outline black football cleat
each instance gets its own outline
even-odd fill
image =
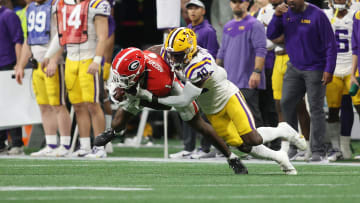
[[[228,161],[229,167],[232,168],[235,174],[248,174],[248,171],[246,167],[237,156],[236,158],[230,159]]]
[[[99,135],[97,136],[96,137],[94,141],[94,145],[97,146],[104,146],[111,141],[116,137],[116,135],[113,129],[110,128],[108,129]]]

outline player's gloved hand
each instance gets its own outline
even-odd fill
[[[146,100],[150,102],[152,102],[153,94],[149,91],[146,89],[142,89],[139,85],[137,88],[136,96],[144,100]]]

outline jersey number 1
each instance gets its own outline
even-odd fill
[[[63,29],[65,32],[67,25],[72,26],[76,29],[78,29],[80,27],[81,23],[80,17],[81,11],[81,5],[79,4],[74,8],[69,17],[68,21],[66,21],[66,17],[67,9],[66,5],[62,8],[63,18]]]

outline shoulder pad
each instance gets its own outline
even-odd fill
[[[95,13],[98,15],[102,15],[109,16],[111,11],[111,7],[108,1],[106,0],[92,0],[90,3],[90,8],[95,9]]]
[[[185,72],[185,77],[191,81],[192,83],[196,83],[202,80],[206,79],[210,76],[212,71],[209,69],[211,66],[212,62],[210,57],[205,57],[198,61],[193,63],[189,65]]]

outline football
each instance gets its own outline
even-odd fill
[[[116,100],[120,102],[124,100],[125,98],[125,89],[118,87],[116,89],[115,87],[115,92],[114,97]]]

